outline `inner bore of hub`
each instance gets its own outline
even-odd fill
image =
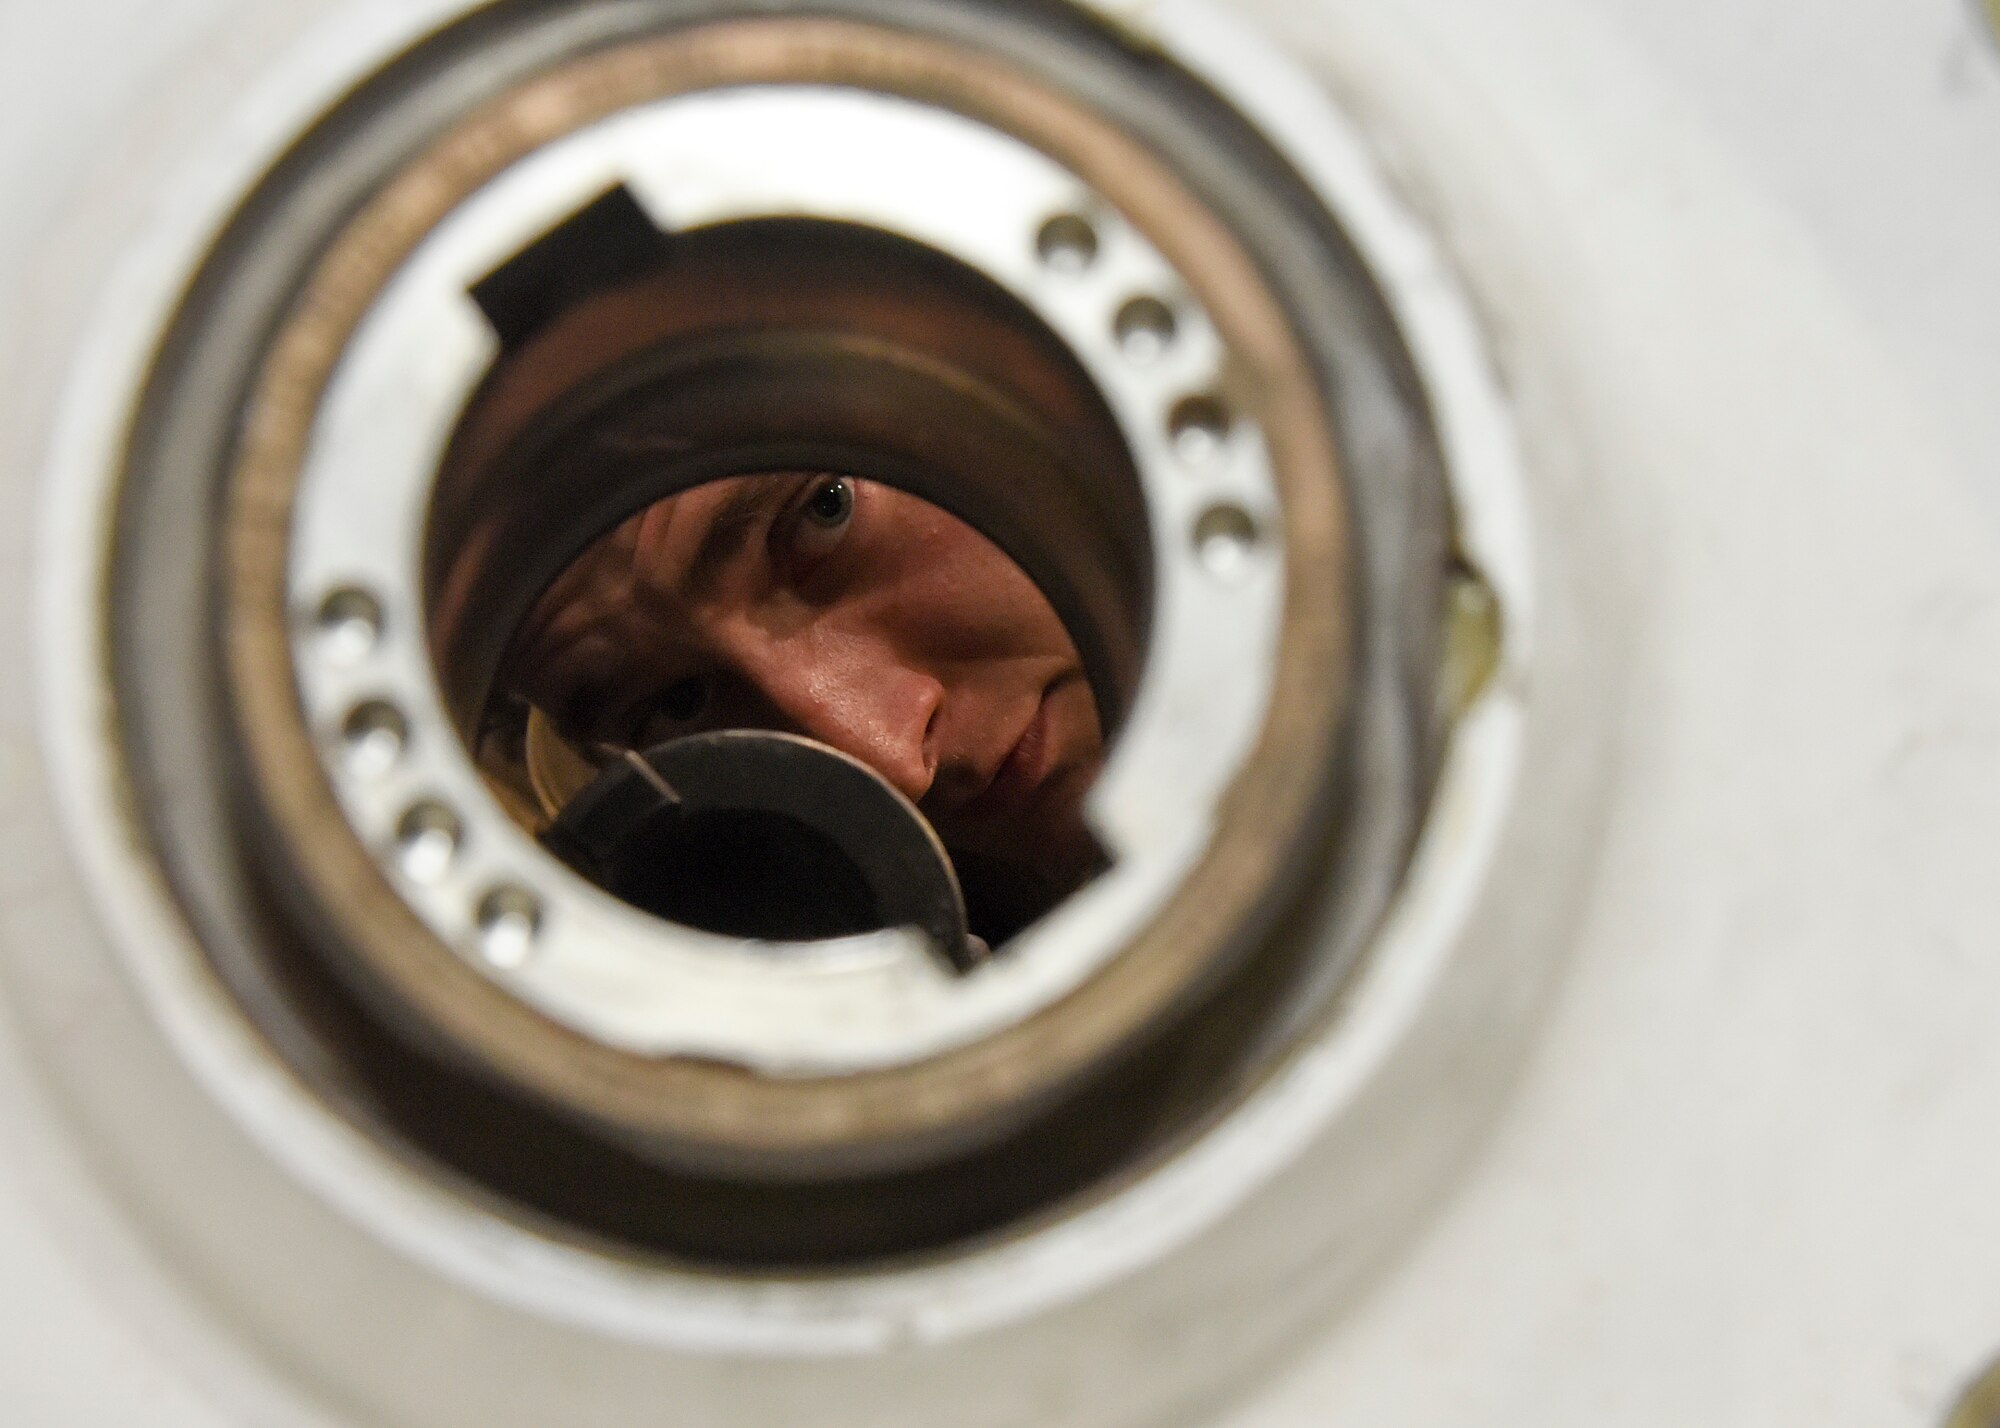
[[[607,876],[607,889],[638,906],[695,927],[725,935],[766,940],[804,940],[870,932],[885,925],[883,909],[845,851],[832,840],[796,818],[729,809],[647,824],[620,849],[622,860]],[[766,867],[776,879],[812,889],[810,902],[772,897],[760,870]]]
[[[1149,613],[1151,558],[1139,481],[1113,417],[1070,351],[1016,300],[954,260],[905,240],[845,224],[768,219],[665,235],[620,188],[584,209],[471,288],[501,347],[456,433],[435,490],[425,549],[429,635],[450,711],[503,804],[529,829],[548,837],[584,789],[661,743],[719,729],[768,729],[803,735],[862,762],[935,826],[963,888],[973,947],[1002,944],[1106,866],[1081,806],[1137,684]],[[627,902],[689,924],[751,937],[826,936],[881,927],[861,874],[885,832],[856,806],[753,811],[725,800],[702,820],[640,825],[594,879]]]

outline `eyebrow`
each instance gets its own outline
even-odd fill
[[[711,519],[680,581],[684,597],[696,600],[714,584],[727,564],[740,553],[753,530],[789,499],[799,483],[775,473],[744,478]]]
[[[784,505],[810,475],[787,479],[793,473],[748,474],[715,511],[677,585],[684,598],[697,598],[714,583],[728,563],[740,553],[750,534],[773,508]],[[559,708],[548,711],[560,729],[571,730],[586,722],[586,713],[603,708],[611,682],[591,659],[575,660],[573,648],[550,657],[550,663],[560,668],[573,663],[582,666],[574,684],[559,701]],[[508,658],[509,665],[530,661],[533,651],[561,621],[561,607],[546,614],[536,628],[517,634],[518,648]],[[554,586],[539,598],[548,601]]]

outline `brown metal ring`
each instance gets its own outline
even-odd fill
[[[1352,642],[1346,515],[1332,431],[1314,371],[1284,311],[1228,225],[1178,181],[1168,161],[1077,103],[990,59],[931,39],[847,21],[771,18],[706,25],[595,55],[546,74],[487,105],[411,165],[352,220],[328,251],[270,352],[229,489],[222,613],[228,688],[254,796],[284,843],[289,877],[339,943],[337,953],[411,1023],[507,1082],[621,1135],[700,1164],[764,1169],[797,1158],[849,1169],[947,1152],[1000,1133],[1214,983],[1245,953],[1243,929],[1267,922],[1270,878],[1323,830]],[[543,1018],[474,970],[421,923],[344,820],[320,766],[296,691],[287,624],[286,559],[292,504],[319,401],[358,322],[404,257],[467,196],[516,159],[612,112],[679,93],[750,83],[826,83],[891,93],[952,109],[1012,134],[1067,165],[1137,225],[1176,268],[1215,319],[1236,362],[1230,394],[1265,431],[1281,494],[1289,586],[1272,709],[1258,746],[1222,805],[1212,846],[1165,909],[1131,946],[1070,997],[1000,1034],[917,1065],[826,1080],[768,1080],[738,1067],[619,1053]]]

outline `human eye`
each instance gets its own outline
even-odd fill
[[[640,718],[630,741],[635,748],[646,748],[690,732],[709,710],[713,695],[712,682],[705,676],[693,675],[670,682],[640,713]]]
[[[807,484],[792,508],[785,532],[785,542],[790,556],[808,566],[831,554],[844,539],[853,521],[856,504],[855,482],[847,478],[830,476],[815,479]]]

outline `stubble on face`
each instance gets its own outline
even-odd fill
[[[917,801],[953,853],[1065,891],[1086,876],[1099,855],[1082,819],[1083,797],[1101,769],[1104,753],[1100,715],[1075,646],[1052,606],[1014,561],[970,526],[916,496],[857,480],[853,526],[842,545],[801,580],[772,554],[783,531],[757,493],[799,476],[736,477],[654,504],[599,541],[548,590],[524,628],[524,645],[512,664],[514,688],[572,732],[610,733],[606,712],[622,715],[645,697],[651,669],[708,669],[719,682],[771,683],[768,667],[796,676],[817,649],[866,650],[881,666],[831,670],[825,688],[865,699],[886,681],[921,676],[939,691],[926,733],[930,776]],[[757,721],[843,746],[838,721],[818,722],[814,703],[787,695]],[[717,527],[733,524],[720,544],[733,552],[728,566],[691,583],[689,551],[715,547]],[[843,748],[889,776],[865,747]],[[783,638],[783,650],[757,643]]]

